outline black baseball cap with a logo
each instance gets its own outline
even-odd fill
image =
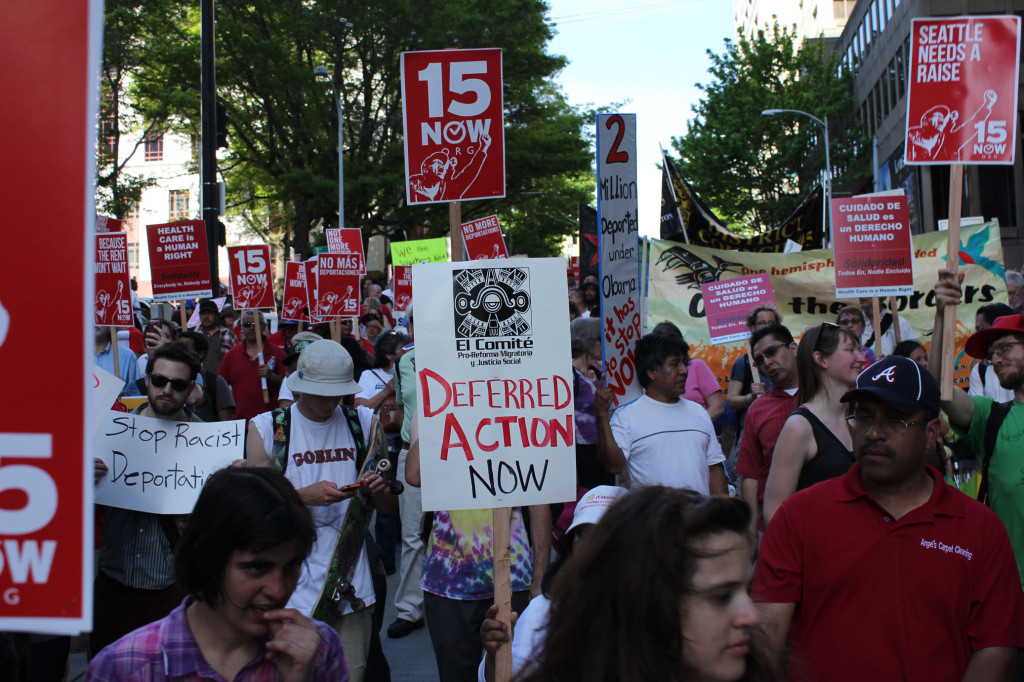
[[[910,414],[922,408],[926,408],[938,413],[940,409],[940,394],[938,384],[932,375],[911,359],[900,356],[888,356],[883,360],[872,365],[865,369],[858,375],[856,385],[841,398],[841,402],[850,402],[868,395],[876,397],[901,413]]]

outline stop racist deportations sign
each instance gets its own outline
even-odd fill
[[[417,330],[416,357],[423,510],[479,509],[564,502],[576,498],[573,388],[567,306],[549,305],[545,297],[565,285],[564,261],[558,257],[413,265],[413,285],[417,316],[434,322]]]
[[[833,241],[835,261],[836,298],[892,296],[909,295],[913,293],[913,257],[907,200],[902,190],[832,200]]]
[[[92,454],[106,464],[108,472],[96,486],[95,499],[97,504],[159,514],[185,514],[190,513],[207,479],[216,471],[244,457],[244,420],[212,423],[177,422],[112,411],[107,416],[93,438]]]

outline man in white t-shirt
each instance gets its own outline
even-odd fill
[[[876,336],[872,305],[872,298],[863,298],[859,298],[859,304],[863,313],[865,324],[861,340],[862,346],[873,350],[878,361],[891,354],[897,344],[892,314],[886,311],[886,306],[884,302],[880,302],[881,327],[882,332],[880,341]],[[899,316],[900,341],[918,340],[912,327],[905,317]]]
[[[289,430],[284,474],[293,483],[304,502],[310,507],[317,529],[317,539],[288,605],[312,616],[329,569],[335,545],[352,497],[358,493],[369,500],[376,509],[389,514],[397,509],[396,498],[386,493],[384,479],[376,473],[367,473],[357,479],[357,447],[348,421],[339,403],[343,396],[357,393],[361,388],[353,379],[353,360],[341,345],[331,340],[318,340],[305,347],[299,357],[296,371],[287,377],[287,385],[299,398],[289,409]],[[363,544],[351,580],[359,610],[349,601],[341,601],[341,616],[331,624],[341,636],[353,680],[363,680],[371,633],[371,616],[375,599],[366,548]],[[268,453],[273,452],[276,426],[273,412],[265,412],[251,419],[246,449],[249,466],[275,466]],[[372,409],[356,408],[363,434],[369,433],[373,414]],[[345,489],[348,485],[357,483],[359,489]]]
[[[641,337],[635,351],[636,372],[645,392],[639,399],[620,407],[609,419],[609,411],[615,396],[610,388],[596,391],[595,404],[598,432],[598,454],[609,473],[618,474],[627,469],[633,483],[640,486],[657,485],[691,489],[703,494],[729,494],[722,463],[725,459],[717,440],[712,422],[706,410],[696,403],[683,398],[689,360],[682,339],[674,335],[654,333]]]

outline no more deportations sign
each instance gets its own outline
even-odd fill
[[[907,199],[901,190],[832,200],[833,239],[835,260],[836,294],[838,298],[907,295],[913,294],[913,257]]]

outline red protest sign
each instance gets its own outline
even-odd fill
[[[34,225],[39,229],[7,229],[0,255],[0,356],[10,388],[17,386],[0,418],[0,630],[74,635],[92,629],[93,458],[87,450],[86,383],[93,375],[93,321],[95,182],[92,151],[96,144],[99,59],[103,8],[101,2],[81,0],[42,0],[5,5],[0,23],[0,87],[4,93],[23,93],[33,105],[0,107],[0,136],[5,154],[5,219],[11,225]],[[60,301],[60,332],[39,334],[40,303]],[[39,252],[41,235],[45,235],[45,256],[40,260],[25,255]],[[6,674],[18,675],[16,666],[4,655]],[[60,404],[53,404],[53,388],[61,387]],[[32,361],[38,358],[59,358],[58,362]]]
[[[507,258],[508,254],[497,216],[493,215],[460,225],[466,249],[466,260],[476,260],[502,258]]]
[[[500,49],[474,49],[407,52],[401,54],[401,73],[405,151],[407,203],[414,204],[503,197],[505,192],[502,75],[502,54]]]
[[[905,158],[907,164],[1013,164],[1015,150],[1020,40],[1020,18],[1012,15],[936,18],[916,18],[912,20]]]
[[[701,284],[702,297],[709,329],[711,344],[719,344],[740,341],[748,338],[752,335],[746,324],[747,313],[755,307],[763,305],[775,306],[775,300],[769,277],[766,273]]]
[[[580,285],[580,256],[572,256],[570,260],[570,265],[571,271],[573,275],[573,280],[576,284],[576,287]]]
[[[307,303],[311,324],[316,324],[326,321],[317,314],[317,280],[318,260],[315,256],[303,263],[306,281]]]
[[[130,279],[127,258],[127,233],[112,232],[95,234],[96,243],[94,268],[95,274],[94,317],[96,326],[129,326],[133,325],[130,286]]]
[[[412,266],[394,266],[394,291],[393,308],[395,312],[404,312],[408,309],[412,302]]]
[[[355,256],[345,256],[334,254],[317,254],[317,268],[316,313],[319,318],[349,317],[358,316],[359,277]]]
[[[308,301],[306,271],[305,264],[301,262],[287,262],[286,267],[284,287],[282,301],[282,319],[288,321],[304,322],[308,323],[311,318],[303,311],[307,309]]]
[[[261,308],[276,309],[270,263],[270,247],[265,244],[249,245],[228,247],[228,258],[230,266],[230,282],[233,299],[233,305],[236,310],[244,310]]]
[[[205,225],[203,220],[191,221],[181,221],[147,226],[153,296],[154,301],[180,300],[191,297],[212,297],[212,291]]]
[[[362,231],[358,228],[330,228],[325,230],[329,253],[355,256],[359,258],[358,274],[365,276],[366,272],[365,263],[365,256],[362,239]]]
[[[836,292],[838,298],[907,295],[913,294],[913,257],[907,200],[902,190],[832,200],[833,243],[835,264]]]
[[[122,229],[122,221],[111,217],[96,215],[96,227],[95,231],[99,233],[112,232],[120,232]]]

